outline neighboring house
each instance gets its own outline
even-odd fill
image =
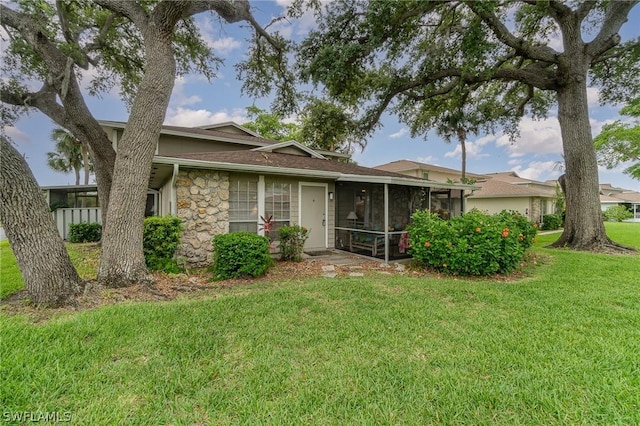
[[[541,223],[545,214],[555,213],[555,203],[556,197],[555,186],[550,184],[521,178],[514,172],[487,174],[491,177],[485,181],[475,183],[482,188],[473,192],[466,200],[468,210],[474,208],[492,214],[498,213],[503,210],[513,210],[519,212],[535,223]]]
[[[213,235],[237,231],[261,233],[262,218],[272,217],[276,226],[299,224],[311,230],[305,246],[306,252],[332,248],[344,249],[384,259],[404,256],[406,244],[405,230],[412,213],[419,209],[435,207],[448,215],[461,213],[462,207],[462,193],[474,186],[439,182],[414,178],[388,171],[363,167],[346,162],[348,155],[311,149],[294,141],[278,142],[268,140],[234,123],[192,128],[163,126],[154,158],[149,184],[149,213],[160,215],[174,214],[184,220],[183,240],[178,254],[193,264],[202,266],[210,262]],[[102,125],[116,148],[126,123],[103,121]],[[49,188],[50,198],[59,189]]]
[[[474,208],[491,214],[498,213],[505,209],[518,211],[529,218],[532,222],[540,223],[544,214],[555,212],[555,184],[521,178],[514,172],[503,172],[499,173],[483,174],[466,173],[467,178],[477,181],[473,184],[481,189],[465,192],[465,212]],[[418,178],[426,178],[440,182],[453,181],[459,181],[462,173],[458,170],[407,160],[400,160],[374,167]]]
[[[610,184],[600,184],[600,198],[601,210],[604,211],[613,206],[618,205],[622,205],[629,209],[633,214],[632,221],[640,221],[640,193],[635,191],[614,187]]]
[[[409,160],[399,160],[377,166],[374,167],[377,169],[390,171],[417,178],[426,179],[439,182],[445,182],[449,181],[456,182],[460,182],[461,176],[461,172],[457,170],[428,164]],[[473,173],[466,173],[466,178],[478,181],[487,179],[487,176]]]

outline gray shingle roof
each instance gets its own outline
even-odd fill
[[[354,164],[308,157],[306,156],[279,153],[250,151],[242,150],[244,151],[231,151],[199,153],[184,153],[167,155],[167,157],[181,158],[195,160],[240,164],[264,166],[297,169],[336,172],[346,174],[369,176],[384,176],[407,179],[407,175],[377,169],[360,166]]]

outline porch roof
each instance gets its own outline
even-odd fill
[[[154,156],[154,162],[160,164],[176,164],[183,166],[242,172],[291,175],[329,179],[334,180],[379,183],[449,189],[476,189],[474,185],[452,184],[407,177],[408,176],[388,171],[360,166],[354,164],[296,155],[253,151],[228,151],[224,152],[174,154],[170,156]]]

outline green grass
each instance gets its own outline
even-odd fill
[[[202,299],[109,306],[90,311],[60,314],[45,323],[32,324],[30,317],[0,315],[0,404],[5,412],[42,411],[70,412],[78,424],[426,424],[640,424],[640,325],[639,256],[610,256],[537,248],[551,257],[548,262],[536,268],[532,277],[509,283],[476,280],[391,277],[295,280],[219,290]],[[613,238],[640,248],[640,224],[607,224]]]
[[[23,289],[24,285],[22,280],[21,273],[17,265],[16,260],[11,250],[8,240],[0,241],[0,300]]]
[[[0,241],[0,299],[3,299],[24,289],[24,285],[20,271],[8,241]],[[75,244],[67,243],[66,246],[71,260],[82,279],[95,279],[99,260],[99,248],[95,243]]]

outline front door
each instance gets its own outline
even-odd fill
[[[326,192],[326,186],[320,186],[301,184],[301,206],[300,225],[309,229],[309,237],[305,244],[305,250],[312,249],[326,249],[326,244],[327,227],[326,218],[326,206],[325,202]]]

